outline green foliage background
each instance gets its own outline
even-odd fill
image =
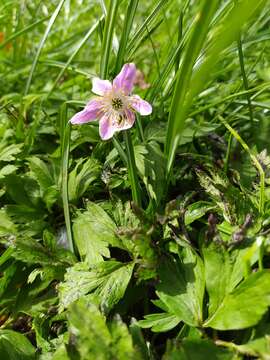
[[[0,358],[4,360],[179,359],[270,359],[270,271],[270,220],[269,96],[270,72],[270,4],[268,0],[199,0],[153,0],[149,1],[129,0],[94,1],[78,0],[45,1],[33,0],[2,0],[0,4],[0,323]],[[127,62],[134,62],[142,74],[134,91],[153,105],[151,117],[136,118],[136,126],[128,132],[117,134],[112,141],[100,141],[97,121],[71,128],[67,121],[91,99],[91,77],[98,76],[111,80]]]

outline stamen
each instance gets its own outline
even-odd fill
[[[112,101],[112,105],[113,109],[118,110],[122,108],[123,106],[123,101],[119,98],[113,98]]]

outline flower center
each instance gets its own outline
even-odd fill
[[[123,106],[123,101],[119,98],[113,98],[112,101],[112,106],[114,110],[118,110],[122,108]]]

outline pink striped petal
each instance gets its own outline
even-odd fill
[[[130,94],[133,88],[133,86],[136,74],[136,68],[135,64],[131,63],[128,63],[123,66],[120,72],[116,77],[113,82],[113,87],[118,90],[122,90],[126,95]]]
[[[144,116],[149,115],[152,113],[152,107],[147,101],[143,100],[137,95],[133,95],[130,99],[131,99],[131,105],[133,109],[140,113],[140,115]]]
[[[96,120],[100,115],[101,109],[101,102],[96,100],[91,100],[85,107],[83,110],[75,114],[70,120],[71,123],[74,124],[81,124],[86,123],[90,121]]]
[[[100,136],[102,139],[103,140],[107,140],[113,137],[114,134],[116,130],[113,125],[111,119],[107,116],[105,115],[100,119],[99,124],[99,130]]]
[[[110,81],[108,80],[103,80],[99,78],[95,77],[92,80],[92,92],[96,94],[101,96],[108,92],[112,90],[112,85]]]
[[[135,116],[134,112],[130,110],[126,110],[125,113],[125,121],[119,125],[118,130],[126,130],[130,128],[134,125],[135,120]]]

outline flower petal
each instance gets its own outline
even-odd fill
[[[115,89],[122,90],[126,95],[131,93],[136,74],[136,68],[135,64],[131,63],[128,63],[123,66],[120,72],[116,77],[113,82],[113,86]]]
[[[70,120],[71,123],[74,124],[81,124],[86,123],[90,121],[96,120],[100,115],[101,107],[102,103],[99,101],[95,100],[91,100],[85,107],[83,110],[75,114]]]
[[[108,80],[103,80],[97,77],[94,77],[92,80],[92,92],[96,94],[101,96],[108,92],[112,90],[112,85],[110,81]]]
[[[114,134],[116,130],[112,123],[111,118],[106,115],[105,115],[100,119],[99,124],[99,130],[100,136],[102,139],[103,140],[107,140],[113,137]]]
[[[133,95],[130,99],[131,101],[131,105],[133,109],[140,113],[140,115],[144,116],[149,115],[152,113],[152,106],[146,101],[142,99],[137,95]]]
[[[126,110],[125,113],[125,121],[119,125],[117,130],[126,130],[130,128],[134,125],[135,120],[135,116],[134,112],[130,110]]]

